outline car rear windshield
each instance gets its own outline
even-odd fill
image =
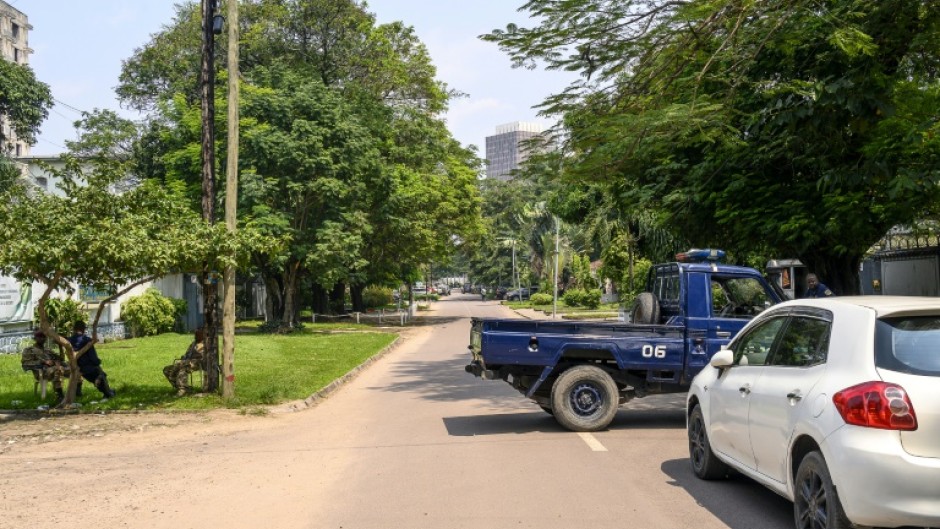
[[[876,365],[885,369],[919,375],[940,376],[940,316],[887,317],[877,321],[875,333],[875,345]]]

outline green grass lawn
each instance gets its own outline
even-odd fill
[[[104,410],[159,409],[205,409],[221,407],[237,408],[271,404],[308,397],[343,375],[391,343],[397,334],[376,332],[348,332],[328,333],[319,325],[308,325],[304,331],[288,335],[237,334],[236,339],[235,366],[235,399],[224,401],[217,395],[176,397],[175,392],[163,375],[162,369],[184,353],[192,339],[191,335],[169,333],[158,336],[111,342],[96,346],[112,387],[117,393],[116,397],[105,403],[100,403],[101,395],[88,381],[83,384],[83,396],[77,399],[84,411]],[[0,355],[0,409],[34,409],[42,403],[33,393],[33,377],[20,368],[20,354]],[[46,404],[54,404],[54,394],[49,383]]]

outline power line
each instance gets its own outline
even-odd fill
[[[51,111],[64,119],[65,119],[71,123],[73,122],[73,118],[69,118],[69,117],[59,112],[53,108],[52,107]]]
[[[64,150],[68,149],[64,146],[48,140],[40,137],[39,140],[40,141],[44,142],[57,147]]]
[[[62,105],[67,108],[73,111],[83,115],[88,114],[88,112],[79,109],[62,101],[58,99],[54,98],[55,102]]]

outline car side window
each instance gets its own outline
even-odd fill
[[[734,364],[742,366],[759,366],[764,365],[773,347],[776,338],[787,317],[782,316],[770,319],[757,325],[731,347],[734,353]]]
[[[824,363],[827,357],[831,323],[822,319],[802,316],[794,316],[783,332],[770,364],[776,366],[803,367]]]

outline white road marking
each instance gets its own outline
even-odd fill
[[[578,434],[591,449],[592,451],[599,452],[608,452],[607,448],[589,432],[579,432]]]

